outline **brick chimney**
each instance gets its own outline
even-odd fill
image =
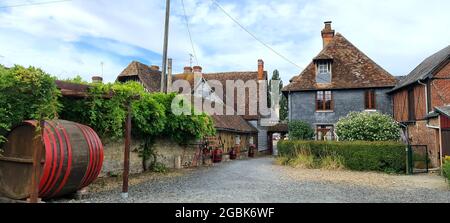
[[[331,24],[332,23],[331,21],[327,21],[326,23],[325,21],[325,28],[321,31],[323,42],[323,46],[324,48],[331,42],[335,35],[335,30],[332,29]]]
[[[103,78],[99,76],[93,76],[92,79],[92,83],[102,83],[103,82]]]
[[[185,66],[187,67],[184,67],[184,72],[185,74],[192,73],[193,72],[193,68],[189,66]]]
[[[196,73],[202,73],[202,67],[200,66],[194,66],[193,68],[193,72]]]
[[[258,62],[258,80],[265,80],[264,69],[264,61],[261,59],[259,59]]]

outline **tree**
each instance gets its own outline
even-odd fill
[[[293,122],[289,122],[289,138],[292,140],[312,140],[314,136],[314,131],[309,124],[302,121],[291,121]]]
[[[279,102],[280,110],[280,120],[284,121],[285,120],[287,119],[288,115],[288,103],[287,98],[281,91],[283,87],[283,83],[280,77],[279,71],[278,70],[274,70],[273,73],[273,75],[269,83],[269,91],[271,91],[272,87],[272,81],[276,81],[276,80],[280,81],[279,84],[279,91],[278,93],[280,97],[280,104]],[[268,97],[268,103],[271,108],[271,94],[269,94]]]

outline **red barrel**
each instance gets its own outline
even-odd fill
[[[89,185],[97,178],[101,170],[103,163],[103,146],[99,137],[90,127],[69,121],[59,120],[45,122],[44,135],[43,134],[44,147],[42,165],[42,173],[39,188],[40,197],[46,199],[58,197],[75,192],[80,189]],[[3,153],[0,157],[0,193],[12,199],[24,199],[29,197],[29,188],[32,169],[33,147],[32,149],[33,138],[39,132],[36,132],[36,121],[26,121],[11,131]]]

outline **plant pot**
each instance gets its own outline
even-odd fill
[[[215,149],[213,152],[213,161],[214,163],[218,163],[222,162],[223,151],[220,149]]]
[[[234,148],[230,151],[229,156],[230,154],[230,160],[236,160],[237,158],[237,152],[235,148]]]
[[[253,158],[255,157],[255,153],[256,149],[254,146],[250,146],[249,149],[248,153],[248,157]]]

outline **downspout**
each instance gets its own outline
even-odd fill
[[[289,89],[288,96],[288,104],[289,102],[288,108],[289,112],[288,110],[289,116],[289,120],[288,120],[289,122],[292,121],[292,101],[291,92]]]

